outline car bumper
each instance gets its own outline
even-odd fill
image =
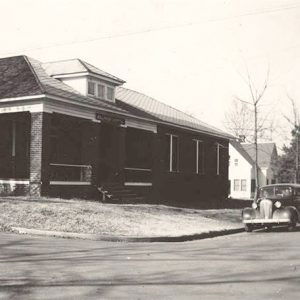
[[[267,224],[269,225],[274,224],[287,224],[291,223],[291,220],[288,218],[282,218],[278,219],[253,219],[243,220],[243,223],[246,224],[251,224],[256,225],[254,224],[260,225]]]

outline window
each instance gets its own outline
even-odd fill
[[[166,157],[165,155],[166,170],[172,172],[178,172],[179,168],[178,167],[179,158],[178,160],[179,155],[178,146],[178,136],[173,135],[171,134],[167,134],[166,137]]]
[[[214,167],[215,169],[216,174],[219,175],[226,176],[228,173],[228,162],[229,158],[228,151],[228,147],[225,146],[219,143],[215,143],[215,150],[216,158]]]
[[[238,166],[238,159],[234,159],[234,166]]]
[[[114,89],[111,87],[107,87],[107,99],[109,100],[113,100],[114,98]]]
[[[95,95],[95,83],[90,81],[88,81],[88,94],[93,95]]]
[[[241,191],[247,191],[247,184],[245,183],[247,183],[246,179],[242,179],[241,182]]]
[[[194,140],[196,152],[195,153],[195,170],[196,174],[204,174],[204,146],[202,141],[198,140]]]
[[[96,95],[100,98],[104,99],[105,95],[105,86],[101,84],[98,84],[98,95]]]
[[[234,191],[240,191],[240,180],[238,179],[234,179]]]

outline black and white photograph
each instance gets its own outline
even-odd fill
[[[291,300],[300,298],[300,0],[0,0],[0,296],[0,300],[71,299],[114,299]]]

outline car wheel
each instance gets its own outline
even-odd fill
[[[294,222],[288,225],[288,231],[293,231],[296,227],[296,223]]]
[[[253,228],[254,227],[250,224],[245,224],[245,231],[248,232],[252,232]]]

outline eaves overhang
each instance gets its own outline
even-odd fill
[[[211,137],[216,137],[225,140],[230,141],[231,137],[216,133],[212,133],[208,131],[196,129],[191,127],[179,125],[174,123],[161,120],[154,120],[154,119],[137,116],[133,114],[124,112],[120,112],[107,108],[97,106],[89,103],[85,103],[72,100],[71,99],[46,93],[38,95],[18,97],[12,98],[0,99],[0,106],[6,106],[13,103],[25,106],[28,104],[32,104],[32,101],[39,101],[39,103],[43,103],[40,101],[43,101],[49,105],[50,101],[55,101],[55,103],[62,103],[70,105],[74,108],[75,107],[80,108],[84,108],[92,113],[101,112],[101,111],[105,112],[121,117],[126,117],[138,120],[147,122],[153,124],[169,126],[178,129],[190,131],[190,132],[204,134]],[[68,108],[65,104],[60,111],[68,112]],[[51,107],[55,110],[55,106],[55,105]],[[43,106],[44,108],[48,106]],[[96,120],[95,118],[92,119]]]

